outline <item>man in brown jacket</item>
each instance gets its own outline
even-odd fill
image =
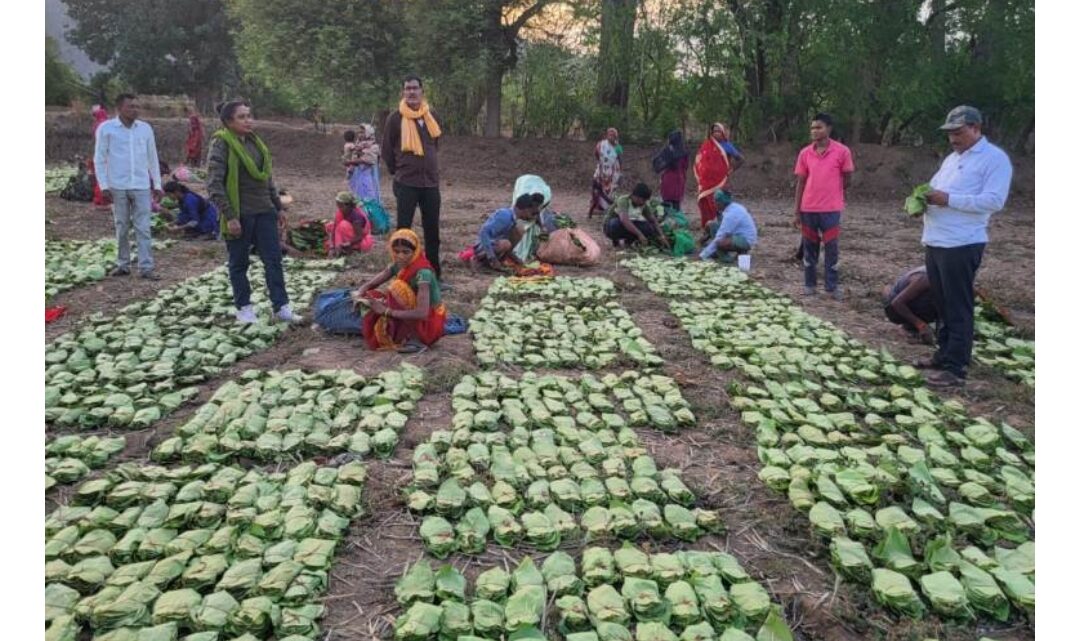
[[[385,123],[382,147],[383,157],[389,172],[393,177],[393,190],[397,205],[397,229],[411,228],[417,204],[421,211],[425,253],[438,278],[442,281],[441,267],[439,259],[439,218],[441,202],[438,173],[438,141],[442,133],[435,113],[424,99],[421,79],[413,74],[404,79],[401,99],[397,110],[389,115]]]

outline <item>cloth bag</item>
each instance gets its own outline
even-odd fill
[[[537,251],[537,257],[542,261],[553,264],[587,267],[598,264],[601,256],[601,247],[584,230],[577,228],[558,229],[550,234],[547,242],[542,243]]]

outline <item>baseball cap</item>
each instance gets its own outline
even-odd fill
[[[954,108],[949,112],[944,123],[939,129],[941,130],[950,131],[958,129],[966,125],[982,124],[982,116],[978,109],[966,105],[962,105]]]

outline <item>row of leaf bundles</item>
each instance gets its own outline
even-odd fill
[[[486,367],[501,362],[526,366],[603,368],[615,361],[621,354],[634,363],[649,367],[663,365],[663,360],[645,338],[628,313],[615,301],[578,307],[568,304],[560,306],[548,301],[525,302],[501,300],[488,296],[470,321],[470,328],[478,361]]]
[[[1014,328],[1007,324],[992,318],[986,305],[975,305],[975,332],[976,338],[973,351],[973,359],[987,366],[997,368],[1010,378],[1021,382],[1034,388],[1035,372],[1035,341],[1023,339]]]
[[[557,429],[580,427],[590,431],[605,428],[617,430],[626,427],[651,427],[663,431],[675,431],[678,427],[694,424],[695,417],[673,378],[661,375],[626,371],[620,374],[609,373],[598,379],[589,373],[577,379],[553,375],[538,376],[529,371],[519,380],[493,372],[465,375],[453,390],[454,428],[493,432],[503,426],[518,429],[545,427]],[[625,412],[626,420],[619,412]]]
[[[515,547],[521,540],[542,551],[553,551],[566,539],[584,538],[589,541],[615,537],[633,539],[645,534],[655,538],[673,537],[692,542],[704,534],[723,531],[723,524],[717,512],[699,508],[689,509],[673,503],[660,506],[646,499],[638,499],[630,503],[614,500],[608,504],[589,507],[580,516],[571,514],[554,502],[541,509],[525,511],[518,518],[509,510],[495,505],[469,508],[454,524],[442,517],[430,515],[424,518],[419,530],[426,549],[437,558],[444,558],[453,552],[479,553],[484,551],[489,536],[503,547]],[[482,491],[482,487],[472,486],[469,490]]]
[[[987,511],[984,520],[1008,538],[1027,531],[1026,526],[1009,525],[1020,519],[1009,508],[1023,514],[1032,514],[1035,496],[1034,480],[1024,459],[1002,443],[998,428],[981,419],[962,430],[942,432],[929,425],[918,427],[918,443],[901,434],[885,434],[877,445],[840,445],[821,442],[826,436],[816,428],[803,426],[780,437],[770,425],[758,421],[759,459],[766,465],[759,472],[759,478],[774,490],[787,492],[796,508],[809,509],[818,495],[841,509],[853,504],[872,506],[891,493],[908,494],[943,508],[952,501]],[[1027,444],[1022,434],[1005,425],[1000,430],[1015,444]],[[968,524],[956,524],[979,535],[978,529]],[[918,516],[933,519],[935,514],[925,511]],[[1010,514],[992,514],[996,509]]]
[[[559,631],[567,638],[616,640],[653,639],[700,641],[718,638],[733,641],[751,637],[726,632],[766,623],[771,630],[791,636],[763,587],[749,577],[734,557],[721,553],[690,551],[649,555],[628,544],[614,551],[600,547],[585,548],[579,570],[573,557],[561,550],[549,555],[539,567],[528,556],[510,573],[496,566],[477,575],[471,595],[467,593],[466,579],[450,565],[435,572],[425,560],[413,565],[397,582],[394,594],[407,611],[396,623],[398,641],[419,641],[438,633],[443,639],[468,634],[490,639],[525,628],[539,626],[544,617],[545,601],[554,600]]]
[[[737,366],[750,378],[757,381],[811,378],[825,383],[846,381],[864,384],[880,384],[892,381],[908,384],[918,383],[922,378],[916,369],[898,361],[888,352],[873,350],[844,334],[826,322],[796,308],[788,301],[759,300],[671,302],[672,311],[690,335],[693,347],[709,355],[713,365],[722,368]]]
[[[224,461],[236,456],[264,459],[278,459],[300,453],[327,453],[345,451],[358,455],[391,456],[398,441],[399,434],[422,394],[423,371],[405,363],[399,368],[368,378],[349,370],[326,370],[309,373],[297,369],[284,372],[249,370],[240,375],[240,382],[229,381],[217,390],[211,399],[185,424],[177,428],[176,435],[160,443],[151,454],[154,460]]]
[[[500,277],[494,280],[487,291],[487,296],[495,298],[539,298],[555,300],[561,303],[588,303],[593,304],[616,298],[615,284],[609,279],[598,277],[587,277],[575,278],[558,276],[550,279],[522,279],[511,277]]]
[[[57,483],[73,483],[88,475],[92,469],[99,469],[113,456],[123,451],[126,442],[124,436],[112,437],[91,436],[85,438],[75,435],[63,435],[50,440],[45,446],[46,456],[45,462],[46,470],[46,491]]]
[[[306,606],[326,589],[329,568],[337,543],[360,508],[360,494],[366,475],[363,465],[354,461],[339,468],[322,467],[308,461],[282,473],[270,473],[206,464],[197,468],[119,467],[115,477],[86,482],[75,492],[79,505],[59,507],[46,520],[46,622],[67,615],[98,630],[176,623],[180,630],[221,630],[229,634],[263,634],[272,628],[278,637],[312,632],[320,611]]]
[[[130,305],[111,318],[98,313],[85,318],[77,332],[62,335],[46,346],[45,421],[61,426],[100,427],[104,426],[144,428],[198,394],[198,389],[191,386],[213,376],[247,355],[268,348],[285,329],[281,323],[256,323],[240,327],[232,321],[231,295],[226,271],[222,268],[186,281],[176,287],[160,291],[155,298]],[[290,298],[298,308],[307,304],[314,292],[332,278],[335,272],[295,268],[288,280]]]
[[[940,535],[927,541],[922,551],[922,561],[917,560],[907,536],[898,528],[890,526],[880,541],[868,552],[862,543],[840,535],[834,537],[830,544],[831,562],[839,573],[849,580],[869,586],[880,603],[902,614],[918,618],[925,612],[925,605],[911,582],[915,581],[934,611],[948,618],[973,619],[976,611],[1005,622],[1010,616],[1010,602],[1022,612],[1034,615],[1034,543],[1028,541],[1012,550],[996,546],[993,557],[988,557],[979,547],[969,546],[957,553],[950,535]],[[877,561],[884,567],[875,567],[872,559]]]
[[[650,290],[662,296],[679,300],[689,298],[709,300],[724,295],[740,294],[742,290],[753,285],[746,274],[737,269],[718,269],[714,263],[681,259],[662,259],[654,257],[636,257],[620,261],[638,278],[643,281]]]
[[[45,240],[45,295],[47,300],[59,293],[84,284],[104,279],[109,268],[116,262],[116,241],[112,238],[104,238],[91,241],[65,240]],[[151,242],[154,250],[162,250],[173,244],[173,240],[155,241]]]

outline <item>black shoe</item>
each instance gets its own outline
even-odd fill
[[[140,274],[140,278],[145,280],[156,281],[160,281],[161,277],[156,274],[152,271],[142,271]]]
[[[124,268],[116,267],[109,272],[109,276],[113,277],[122,276],[126,276],[130,275],[130,269],[125,267]]]

